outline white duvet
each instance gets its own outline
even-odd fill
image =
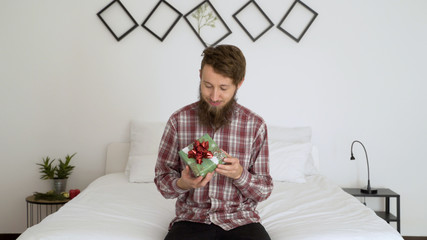
[[[169,223],[174,216],[174,206],[175,200],[167,200],[162,197],[153,183],[129,183],[124,173],[115,173],[101,177],[93,182],[80,194],[53,214],[47,217],[40,223],[26,230],[18,239],[23,240],[42,240],[53,239],[58,240],[67,239],[71,240],[92,239],[123,239],[156,240],[163,239],[166,234]],[[385,240],[402,239],[396,230],[353,197],[345,192],[322,176],[312,176],[307,178],[307,183],[297,183],[275,182],[273,193],[269,199],[259,204],[258,208],[264,226],[269,233],[272,240],[281,239],[303,240],[340,239],[368,239]]]

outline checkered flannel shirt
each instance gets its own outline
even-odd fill
[[[162,195],[166,198],[177,198],[176,207],[176,217],[171,221],[170,228],[176,221],[187,221],[218,225],[223,229],[228,230],[251,223],[259,222],[260,218],[256,210],[257,203],[268,198],[273,188],[273,183],[269,171],[267,132],[267,128],[263,119],[246,108],[236,103],[234,107],[231,123],[215,132],[209,127],[199,124],[197,112],[197,102],[184,107],[171,115],[166,127],[159,148],[158,158],[155,170],[155,184]],[[233,157],[238,158],[244,170],[240,178],[235,180],[216,173],[207,185],[202,188],[187,190],[180,189],[177,185],[177,181],[180,177],[182,170],[186,167],[177,152],[207,133],[210,135],[216,143],[220,147]]]

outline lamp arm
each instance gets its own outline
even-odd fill
[[[369,163],[367,151],[365,147],[360,141],[356,140],[352,142],[351,149],[351,153],[353,153],[353,144],[356,142],[360,144],[363,148],[364,150],[367,163],[368,177],[368,182],[367,189],[369,190],[371,189],[370,182],[370,172]]]

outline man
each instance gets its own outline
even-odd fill
[[[265,122],[262,118],[236,102],[235,95],[245,79],[246,62],[242,52],[237,47],[229,45],[220,45],[204,49],[200,72],[200,97],[199,101],[184,107],[172,114],[166,126],[159,148],[159,153],[155,171],[155,182],[158,189],[165,198],[177,198],[176,207],[176,216],[171,222],[168,233],[165,239],[183,239],[187,240],[196,239],[254,239],[258,240],[271,239],[260,222],[260,218],[256,210],[257,203],[268,198],[273,188],[272,179],[269,173],[268,156],[267,129]],[[207,133],[226,152],[228,157],[224,159],[225,164],[219,164],[214,172],[208,174],[204,177],[194,177],[189,168],[179,157],[177,152]]]

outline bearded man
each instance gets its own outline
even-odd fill
[[[236,102],[236,94],[244,80],[246,68],[246,60],[239,48],[231,45],[220,45],[215,47],[209,47],[204,50],[200,73],[200,97],[199,101],[186,106],[173,113],[169,119],[165,128],[159,148],[158,160],[155,169],[155,184],[162,195],[166,198],[177,198],[176,207],[176,216],[170,224],[166,240],[175,239],[196,240],[219,239],[254,239],[258,240],[271,239],[260,222],[260,218],[256,210],[257,203],[269,197],[273,188],[272,178],[269,173],[269,163],[267,133],[266,123],[261,117]],[[204,177],[194,177],[188,166],[180,158],[178,152],[206,133],[228,154],[223,163],[218,165],[214,172],[208,174]]]

